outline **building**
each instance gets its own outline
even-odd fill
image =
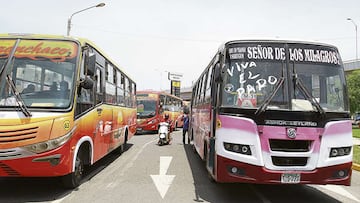
[[[189,101],[191,100],[192,92],[192,87],[188,87],[184,88],[181,88],[180,93],[180,98],[181,98],[185,101]]]

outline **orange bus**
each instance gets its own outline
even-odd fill
[[[181,113],[182,103],[182,99],[176,96],[160,91],[145,90],[143,91],[137,91],[137,133],[150,132],[148,131],[157,132],[160,122],[162,122],[165,114],[168,114],[170,119],[173,121],[171,127],[173,131],[176,127],[177,123],[176,122],[178,117]]]
[[[61,177],[64,185],[69,188],[75,188],[80,184],[85,169],[112,151],[117,149],[120,154],[127,142],[136,133],[136,83],[95,45],[87,39],[60,36],[40,35],[14,35],[2,34],[0,38],[0,152],[0,177]]]

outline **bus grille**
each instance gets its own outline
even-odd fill
[[[308,140],[286,140],[270,139],[269,141],[270,145],[270,149],[273,151],[288,152],[306,152],[310,151],[311,144],[312,142]]]
[[[9,176],[20,176],[20,174],[18,172],[7,165],[1,162],[0,163],[0,169]]]
[[[13,142],[30,140],[35,138],[37,133],[38,133],[38,127],[30,127],[32,128],[27,128],[16,130],[0,131],[0,143],[8,143]]]
[[[272,161],[275,166],[305,166],[307,163],[307,157],[280,157],[272,156]]]

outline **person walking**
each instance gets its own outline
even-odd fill
[[[183,144],[185,144],[185,142],[186,132],[188,135],[188,144],[190,144],[190,139],[188,131],[189,123],[189,117],[187,112],[184,112],[183,119],[182,117],[183,123]]]

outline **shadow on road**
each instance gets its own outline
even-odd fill
[[[193,149],[192,145],[184,145],[185,152],[192,172],[193,180],[194,178],[195,194],[194,201],[197,202],[247,202],[251,203],[264,202],[286,203],[290,202],[295,203],[322,202],[333,203],[338,203],[341,202],[320,191],[308,185],[266,185],[256,184],[234,183],[216,183],[209,179],[205,167],[205,163]]]
[[[0,178],[0,202],[12,203],[29,202],[41,202],[52,201],[60,199],[64,197],[74,191],[78,190],[78,188],[71,190],[63,188],[59,177],[55,177],[49,178]],[[116,152],[112,152],[104,157],[93,165],[89,169],[85,174],[82,183],[88,181],[122,155]],[[134,145],[128,143],[124,149],[124,153],[130,149]]]

